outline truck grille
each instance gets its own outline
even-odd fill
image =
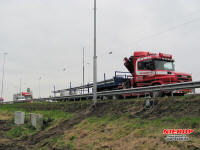
[[[191,79],[192,81],[191,76],[181,75],[177,75],[178,81],[191,81]]]

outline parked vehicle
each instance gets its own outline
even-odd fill
[[[170,54],[158,53],[153,53],[142,51],[135,51],[132,56],[128,57],[130,58],[125,57],[124,60],[124,64],[127,69],[130,72],[127,72],[115,71],[115,75],[111,78],[107,80],[104,73],[104,80],[99,82],[97,82],[97,92],[109,91],[114,90],[131,88],[135,88],[151,86],[162,85],[167,84],[171,84],[183,82],[187,82],[192,81],[192,77],[191,74],[186,73],[182,73],[175,71],[175,67],[174,63],[175,61]],[[70,93],[67,95],[77,95],[72,93],[72,91],[81,91],[80,94],[83,94],[90,93],[92,87],[93,89],[93,83],[91,83],[86,85],[75,87],[71,87],[70,83],[70,88],[61,90],[54,91],[54,93],[60,93],[60,97],[67,96],[62,93]],[[184,89],[186,90],[167,91],[163,92],[162,90],[158,91],[159,92],[149,93],[149,95],[154,97],[158,97],[162,96],[166,94],[174,94],[183,95],[186,93],[192,92],[192,90],[190,89]],[[128,93],[130,94],[120,95],[117,96],[140,96],[145,94],[143,93],[138,94]],[[107,97],[108,99],[108,96],[104,96]]]
[[[14,94],[13,95],[13,101],[27,101],[32,99],[33,98],[32,93],[29,88],[28,88],[26,92],[22,92]]]
[[[124,64],[128,70],[132,75],[132,78],[124,83],[124,88],[129,88],[133,87],[134,88],[148,86],[177,83],[184,82],[192,81],[192,77],[191,74],[185,73],[180,73],[175,71],[174,58],[173,60],[172,55],[168,54],[160,53],[159,54],[147,52],[139,51],[135,52],[134,52],[133,56],[130,56],[128,60],[128,58],[124,58]],[[187,93],[191,91],[190,89],[186,90],[176,91],[176,93]],[[160,92],[156,92],[158,93],[154,93],[156,96],[160,96],[164,93]]]

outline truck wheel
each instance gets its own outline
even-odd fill
[[[155,98],[156,97],[162,97],[164,95],[163,91],[158,91],[151,93],[151,96]],[[155,84],[152,86],[161,85],[159,84]]]

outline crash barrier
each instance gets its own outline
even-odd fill
[[[200,88],[200,81],[195,81],[191,82],[185,82],[173,84],[169,84],[159,85],[144,87],[133,88],[125,89],[116,90],[100,92],[97,92],[97,97],[104,97],[106,96],[111,97],[115,97],[119,95],[128,94],[138,94],[142,93],[146,95],[147,93],[147,95],[154,92],[163,91],[172,92],[178,90],[191,89]],[[48,100],[54,101],[71,100],[80,99],[78,100],[85,99],[90,99],[94,96],[93,95],[92,93],[88,94],[70,95],[69,96],[55,97],[47,98],[33,99],[33,101],[50,101]]]
[[[172,92],[177,90],[192,89],[200,88],[200,81],[195,81],[191,82],[185,82],[173,84],[169,84],[159,85],[144,87],[133,88],[116,90],[107,91],[101,92],[97,92],[97,96],[98,98],[109,97],[114,97],[115,100],[118,95],[129,94],[141,94],[139,93],[147,94],[160,91],[165,91]],[[90,93],[88,94],[82,94],[65,96],[53,97],[44,98],[34,99],[27,101],[28,100],[16,102],[13,103],[29,102],[33,102],[52,101],[72,100],[91,99],[92,99],[93,95],[94,94]],[[2,104],[9,104],[12,102],[5,102]]]

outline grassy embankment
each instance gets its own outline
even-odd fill
[[[61,122],[64,120],[72,119],[82,115],[79,111],[79,108],[83,110],[89,106],[90,102],[82,102],[84,105],[71,102],[67,103],[57,103],[23,104],[5,105],[0,108],[0,120],[10,120],[12,123],[13,113],[16,110],[26,111],[26,115],[28,112],[44,114],[45,120],[50,120],[45,129],[46,132],[57,125],[62,124],[65,126],[71,123],[70,127],[63,128],[63,133],[58,136],[54,136],[42,139],[43,140],[36,144],[34,148],[47,149],[55,148],[60,149],[120,149],[149,149],[153,150],[158,149],[198,149],[200,146],[200,96],[188,96],[184,97],[164,98],[155,101],[154,109],[144,110],[143,103],[144,105],[144,99],[136,99],[102,102],[98,103],[95,109],[86,111],[90,111],[87,116],[82,118],[75,123],[67,122]],[[191,135],[189,135],[190,141],[186,142],[169,142],[165,141],[165,136],[161,133],[165,129],[182,129],[189,128],[194,129],[195,132]],[[13,126],[10,130],[6,132],[6,136],[13,138],[21,138],[26,135],[31,135],[38,134],[38,132],[26,125],[20,126],[18,127],[13,125]],[[41,143],[45,143],[41,147]]]
[[[36,129],[29,124],[27,123],[28,119],[28,113],[31,113],[42,114],[44,118],[44,126],[43,130],[48,130],[48,129],[53,127],[60,123],[63,120],[67,120],[73,117],[74,115],[74,113],[67,113],[61,110],[43,110],[40,108],[35,110],[31,110],[32,108],[27,107],[27,105],[31,105],[30,106],[33,104],[26,104],[22,103],[20,104],[4,105],[0,107],[0,120],[9,120],[9,125],[11,128],[12,129],[7,132],[6,133],[9,138],[18,138],[30,135],[37,133]],[[15,125],[13,124],[14,120],[14,112],[17,111],[21,111],[25,112],[25,124],[20,126]],[[46,103],[41,103],[41,105],[49,105]],[[25,108],[22,107],[26,106]],[[37,105],[39,104],[40,105],[38,102]]]

